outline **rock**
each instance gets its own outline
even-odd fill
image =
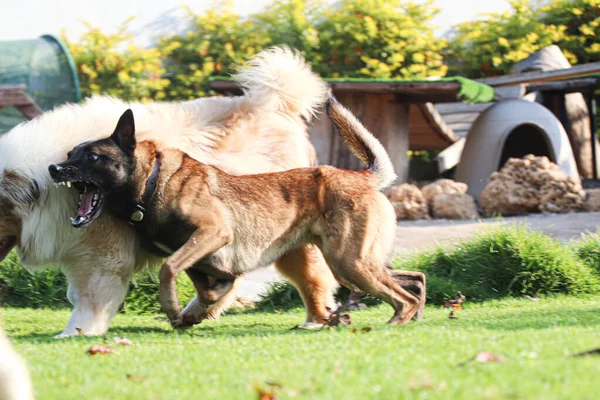
[[[547,157],[537,157],[530,154],[521,159],[510,158],[501,170],[492,174],[489,181],[481,195],[479,203],[484,214],[488,216],[496,213],[506,216],[540,212],[565,213],[582,209],[585,194],[581,187],[580,182],[564,175],[558,166],[550,161]]]
[[[428,205],[420,189],[414,185],[410,184],[402,184],[400,185],[393,186],[387,190],[386,195],[392,204],[396,213],[397,220],[410,220],[429,219]]]
[[[432,216],[435,218],[456,219],[477,219],[479,216],[475,202],[472,196],[468,194],[456,193],[444,193],[434,196],[431,205]]]
[[[421,188],[422,192],[429,205],[431,205],[435,196],[441,194],[447,194],[452,193],[465,194],[468,188],[467,184],[459,182],[454,181],[449,179],[440,179]]]
[[[584,211],[589,212],[595,212],[600,211],[600,188],[590,189],[586,190],[586,195],[587,193],[586,199],[584,202]]]

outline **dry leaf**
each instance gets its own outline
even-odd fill
[[[100,345],[94,345],[87,351],[90,355],[101,354],[106,354],[115,353],[117,352],[113,349],[109,347]]]
[[[475,361],[482,363],[497,362],[504,362],[507,360],[501,355],[499,355],[484,351],[483,351],[479,353],[474,357]]]
[[[127,373],[126,377],[128,380],[137,382],[141,382],[145,379],[141,377],[136,375],[128,374]]]
[[[115,337],[114,340],[116,344],[121,345],[131,345],[132,343],[129,339],[125,338]]]
[[[258,385],[254,385],[258,395],[258,400],[277,400],[278,398],[276,391],[280,389],[283,386],[279,384],[271,382],[267,382],[267,384],[270,388],[270,390],[265,389]]]
[[[363,327],[361,330],[361,331],[367,333],[365,332],[369,332],[373,329],[371,327],[367,326],[368,327]]]
[[[449,319],[458,319],[458,317],[454,314],[454,310],[451,310],[449,315]]]
[[[328,318],[324,318],[325,326],[331,327],[335,326],[339,326],[340,324],[345,325],[351,325],[350,315],[344,312],[348,307],[347,303],[346,305],[340,305],[335,311],[331,312],[331,310],[328,306],[327,309],[332,314]]]
[[[571,355],[571,356],[575,357],[588,356],[600,356],[600,348],[596,348],[591,350]]]
[[[482,351],[473,357],[457,365],[460,367],[472,361],[476,361],[482,363],[499,362],[503,362],[507,361],[506,358],[501,355],[494,354],[490,352]]]
[[[81,328],[77,328],[76,326],[75,330],[77,331],[79,335],[83,335],[83,332]]]

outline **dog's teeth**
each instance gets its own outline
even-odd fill
[[[92,204],[94,207],[96,206],[97,202],[95,199]]]
[[[66,182],[67,187],[71,188],[69,187],[71,187],[71,182],[69,181]]]

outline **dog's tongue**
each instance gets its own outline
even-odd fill
[[[86,187],[86,188],[83,194],[80,202],[80,206],[76,214],[81,217],[85,217],[91,212],[92,208],[93,198],[96,190]]]

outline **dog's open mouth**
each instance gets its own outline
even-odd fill
[[[71,218],[71,222],[74,227],[79,228],[86,226],[96,218],[102,211],[104,196],[98,185],[90,181],[82,180],[65,180],[63,181],[55,181],[55,185],[64,185],[68,187],[73,187],[79,191],[79,203],[77,212],[75,216]]]
[[[5,258],[15,245],[17,240],[16,236],[6,236],[1,239],[0,240],[0,261],[1,261]]]

